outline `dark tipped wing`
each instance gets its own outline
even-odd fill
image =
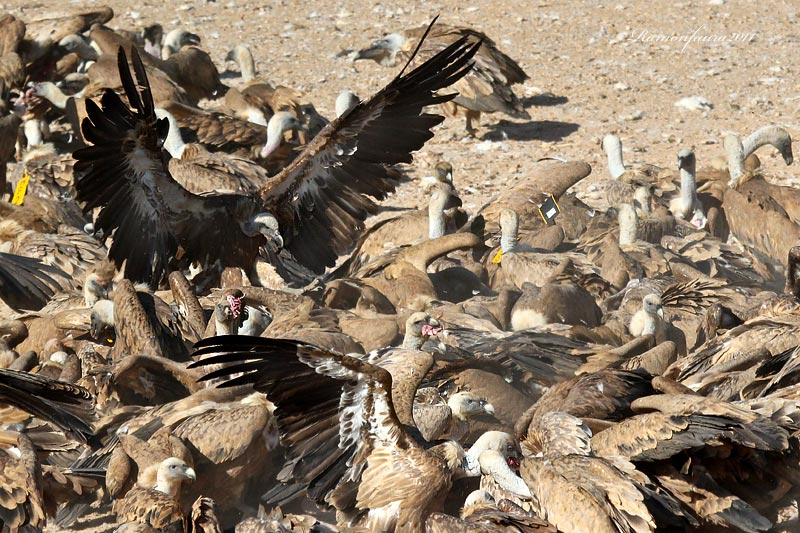
[[[436,95],[435,91],[448,87],[464,76],[472,67],[471,59],[482,43],[464,38],[458,40],[408,74],[397,77],[382,90],[327,126],[308,145],[302,155],[276,177],[276,182],[261,190],[261,199],[270,211],[278,218],[286,245],[300,262],[316,271],[321,271],[334,264],[338,256],[348,251],[364,229],[363,222],[377,208],[369,197],[381,199],[397,186],[397,174],[386,166],[412,161],[411,152],[420,149],[434,134],[429,130],[444,120],[441,116],[422,112],[424,107],[451,100],[456,94]]]
[[[5,303],[16,310],[39,310],[52,298],[55,293],[69,286],[69,276],[57,267],[47,265],[36,259],[10,254],[0,253],[0,296]]]
[[[238,215],[248,218],[247,206],[253,202],[243,196],[197,196],[188,192],[172,178],[166,168],[162,146],[168,130],[168,121],[156,119],[153,101],[144,67],[136,49],[132,50],[132,60],[137,82],[133,80],[124,51],[120,48],[118,62],[121,80],[127,97],[134,109],[128,108],[114,91],[106,90],[101,99],[101,106],[87,101],[87,116],[82,125],[83,135],[90,146],[75,152],[75,183],[79,200],[86,202],[86,210],[102,207],[94,225],[114,238],[108,254],[120,268],[125,261],[125,277],[156,285],[166,277],[169,267],[181,248],[189,261],[199,261],[205,268],[224,258],[226,265],[249,266],[260,242],[245,236],[236,222]]]
[[[92,429],[87,421],[92,411],[92,396],[88,391],[79,386],[29,373],[5,369],[0,369],[0,403],[9,404],[55,425],[84,443],[95,442],[95,437]]]
[[[343,478],[358,482],[368,456],[376,442],[391,448],[417,447],[398,420],[392,403],[390,374],[384,369],[349,356],[337,354],[300,341],[240,336],[219,336],[199,341],[194,357],[206,358],[191,366],[201,366],[223,363],[230,365],[203,378],[208,379],[240,372],[245,374],[226,382],[225,387],[250,383],[277,405],[275,412],[282,442],[287,451],[286,460],[278,480],[298,484],[307,489],[309,497],[320,502],[327,499]]]

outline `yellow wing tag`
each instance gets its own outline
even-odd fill
[[[502,248],[500,248],[492,260],[492,263],[496,264],[500,264],[501,262],[503,253]]]
[[[11,203],[15,205],[22,205],[27,191],[28,184],[30,180],[30,176],[27,171],[24,171],[22,177],[19,182],[18,182],[13,195]]]

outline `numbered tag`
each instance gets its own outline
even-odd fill
[[[553,196],[549,196],[539,208],[539,213],[543,220],[547,225],[551,225],[555,224],[555,219],[560,213],[560,208],[555,200]]]

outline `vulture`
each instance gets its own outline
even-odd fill
[[[524,82],[529,77],[514,60],[500,50],[494,42],[484,34],[471,28],[438,24],[430,30],[424,26],[399,33],[393,33],[375,41],[368,47],[350,54],[351,60],[371,59],[382,65],[394,66],[398,60],[405,60],[418,52],[421,58],[429,57],[464,38],[470,38],[482,41],[483,45],[475,57],[475,68],[454,84],[459,96],[443,106],[446,115],[455,116],[463,110],[466,120],[466,128],[469,135],[474,137],[475,131],[472,121],[479,119],[482,112],[487,113],[502,112],[513,117],[527,119],[531,118],[511,88],[515,84]]]
[[[302,490],[319,503],[325,502],[339,510],[339,523],[357,530],[423,532],[427,518],[451,487],[454,476],[459,474],[476,475],[477,466],[456,441],[444,441],[425,449],[416,438],[416,430],[403,424],[395,408],[397,393],[392,386],[392,374],[385,368],[355,357],[340,354],[300,341],[239,336],[222,336],[199,341],[194,357],[209,357],[191,366],[225,363],[237,363],[224,369],[207,374],[203,380],[244,372],[222,385],[230,387],[251,382],[257,391],[265,393],[276,405],[275,414],[282,442],[288,452],[282,476],[288,482],[283,488],[289,496]]]
[[[165,279],[177,259],[201,265],[205,271],[221,272],[228,265],[250,270],[262,246],[285,247],[297,262],[315,272],[323,272],[359,238],[365,218],[376,211],[376,205],[369,197],[380,199],[396,187],[397,174],[387,166],[412,161],[411,152],[420,149],[433,135],[430,129],[444,120],[441,116],[422,112],[424,107],[451,101],[456,94],[435,95],[467,74],[483,41],[464,35],[411,72],[402,71],[386,87],[325,127],[306,147],[302,154],[263,188],[250,195],[229,194],[196,196],[179,185],[170,175],[162,147],[170,126],[166,120],[157,118],[144,66],[136,49],[131,50],[135,82],[124,50],[119,49],[118,65],[125,92],[134,110],[127,107],[116,93],[106,89],[99,106],[89,101],[82,129],[89,146],[74,152],[77,196],[87,210],[100,208],[94,226],[114,238],[108,254],[131,280],[157,285]]]

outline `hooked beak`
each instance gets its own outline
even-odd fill
[[[663,306],[659,306],[657,309],[657,315],[661,318],[663,319],[665,314]]]
[[[486,413],[490,415],[495,415],[495,410],[492,404],[488,402],[484,402],[483,408]]]
[[[481,469],[479,461],[467,452],[462,463],[462,468],[456,471],[454,477],[457,479],[467,477],[479,477],[481,474]]]
[[[187,466],[184,472],[185,477],[191,481],[195,481],[196,479],[196,474],[193,468]]]

